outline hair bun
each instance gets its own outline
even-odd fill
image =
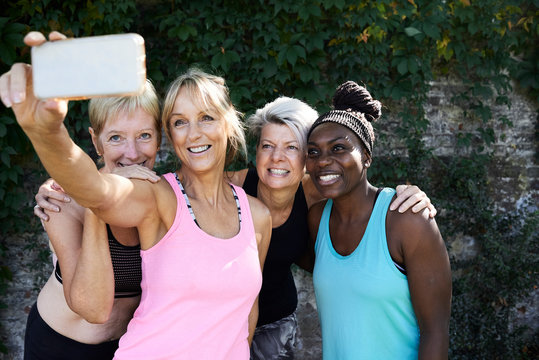
[[[353,81],[347,81],[338,87],[333,97],[333,105],[335,110],[351,111],[363,113],[368,121],[372,122],[377,120],[381,115],[381,110],[382,104],[377,100],[373,99],[371,95],[365,87],[359,85]]]

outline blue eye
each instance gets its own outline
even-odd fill
[[[288,145],[288,149],[293,150],[298,150],[299,148],[298,147],[294,145],[290,145],[289,147]]]
[[[151,134],[147,133],[142,133],[140,136],[141,139],[146,140],[151,138],[152,137]]]
[[[116,142],[120,140],[120,136],[118,135],[113,135],[109,137],[109,141]]]
[[[273,147],[269,144],[263,144],[261,145],[262,149],[269,149]]]
[[[185,121],[181,119],[178,119],[174,121],[174,125],[175,127],[180,126],[186,123],[185,122]]]
[[[205,114],[202,118],[203,121],[211,121],[215,119],[211,116],[206,114],[206,116]]]

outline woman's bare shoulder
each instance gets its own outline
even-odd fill
[[[249,202],[249,206],[254,219],[255,216],[265,217],[267,216],[271,218],[271,215],[269,210],[265,204],[260,200],[250,195],[246,195]]]
[[[243,169],[235,171],[226,171],[224,172],[224,176],[227,182],[234,184],[234,185],[242,187],[244,182],[247,175],[248,169],[246,168],[247,169]]]

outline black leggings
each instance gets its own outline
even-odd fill
[[[89,344],[81,343],[60,334],[53,330],[41,317],[34,302],[28,317],[25,335],[25,340],[24,359],[27,360],[69,360],[74,359],[81,360],[112,359],[117,348],[119,340],[110,341],[99,344]]]

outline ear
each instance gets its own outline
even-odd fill
[[[369,168],[372,162],[372,158],[371,155],[368,154],[366,150],[364,150],[364,156],[363,160],[365,168]]]
[[[100,149],[99,140],[93,128],[91,127],[88,128],[88,129],[91,136],[91,139],[98,156],[102,156],[102,149]]]

